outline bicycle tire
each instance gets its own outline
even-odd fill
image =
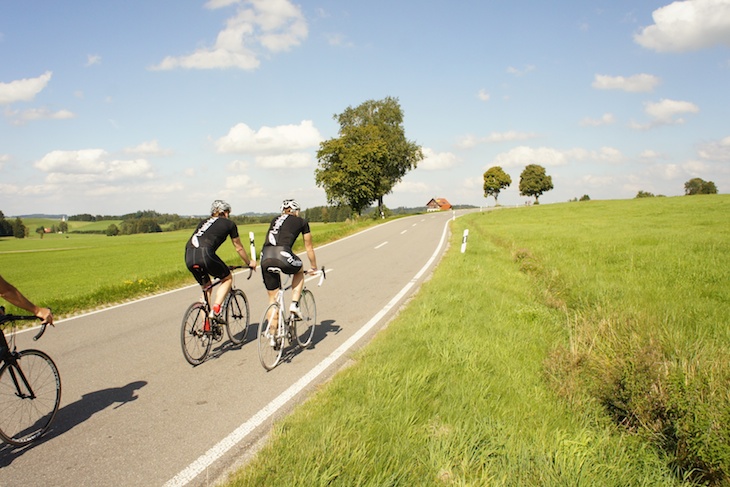
[[[249,304],[245,293],[239,289],[234,289],[229,296],[226,308],[226,329],[230,340],[233,344],[238,345],[244,343],[247,335],[250,322]]]
[[[317,322],[316,319],[316,305],[313,293],[307,289],[304,289],[299,300],[299,307],[303,318],[294,322],[294,334],[299,345],[303,348],[307,347],[311,344]]]
[[[193,303],[186,311],[183,318],[181,328],[181,344],[184,357],[191,365],[198,365],[206,359],[211,349],[213,338],[211,333],[204,330],[205,323],[208,319],[204,303]]]
[[[0,371],[0,438],[7,443],[16,446],[21,446],[31,443],[45,433],[54,419],[59,408],[61,395],[61,384],[59,372],[51,357],[39,350],[29,349],[19,352],[16,363],[5,363]],[[21,376],[25,378],[33,393],[29,391]]]
[[[271,344],[272,337],[268,332],[270,317],[272,313],[277,315],[279,320],[279,327],[285,326],[279,305],[277,303],[273,303],[268,306],[263,314],[259,325],[258,336],[258,348],[260,361],[263,367],[267,370],[271,370],[278,365],[282,355],[285,343],[285,338],[278,333],[276,334],[280,336],[274,337],[275,346]]]

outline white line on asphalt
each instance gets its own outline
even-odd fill
[[[446,238],[449,221],[444,227],[439,244],[431,257],[421,269],[391,301],[375,315],[361,328],[327,357],[271,402],[187,467],[166,483],[163,487],[182,487],[186,485],[262,424],[318,377],[325,370],[351,348],[359,340],[367,333],[394,307],[425,273],[438,256]]]
[[[386,245],[387,245],[388,242],[386,241],[382,243],[374,248],[375,249],[377,250],[378,249]]]

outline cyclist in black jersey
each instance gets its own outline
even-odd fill
[[[298,302],[304,286],[304,270],[303,261],[291,250],[300,233],[302,235],[308,259],[312,270],[317,271],[317,264],[308,222],[299,216],[300,208],[298,202],[292,199],[286,199],[281,206],[281,214],[272,220],[263,245],[261,259],[262,274],[264,283],[269,295],[269,304],[275,302],[277,292],[281,285],[280,274],[268,272],[269,267],[278,267],[283,273],[292,275],[292,301],[290,311],[301,318]],[[273,323],[271,327],[275,328],[277,324]]]
[[[211,313],[218,315],[222,304],[232,285],[232,276],[227,264],[216,254],[217,250],[229,236],[238,254],[244,262],[255,270],[256,266],[255,256],[249,257],[240,239],[237,226],[234,222],[229,219],[231,208],[229,204],[222,200],[215,200],[211,207],[211,216],[207,219],[200,222],[192,235],[187,241],[185,251],[185,264],[202,288],[211,282],[210,275],[222,280],[216,292],[215,299],[211,300],[211,290],[207,291],[209,295],[209,302],[213,303]]]

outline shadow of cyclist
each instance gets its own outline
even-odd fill
[[[147,385],[147,381],[134,381],[122,387],[105,389],[85,394],[78,400],[59,409],[55,418],[49,429],[42,437],[28,445],[21,447],[4,444],[0,445],[0,468],[10,465],[14,459],[20,456],[27,451],[54,438],[63,434],[86,421],[98,412],[116,404],[115,409],[137,399],[136,391]]]

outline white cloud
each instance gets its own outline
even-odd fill
[[[402,181],[395,185],[393,189],[393,193],[406,193],[410,194],[429,193],[432,191],[432,187],[426,183],[420,182]]]
[[[152,178],[153,174],[150,163],[144,159],[122,160],[109,160],[109,154],[102,149],[87,149],[74,151],[64,151],[58,150],[50,152],[34,164],[36,168],[43,172],[47,173],[46,182],[53,184],[66,184],[70,183],[83,184],[129,180],[137,181],[143,178]]]
[[[244,189],[251,184],[251,178],[247,175],[240,174],[238,175],[228,176],[226,179],[226,189]]]
[[[634,36],[635,42],[648,49],[660,52],[685,52],[720,45],[730,45],[730,0],[687,0],[677,1],[656,10],[652,13],[654,24],[644,28]]]
[[[730,162],[730,135],[720,140],[704,144],[699,148],[698,153],[700,158],[707,160],[725,162]]]
[[[232,127],[226,136],[222,137],[215,141],[216,150],[220,153],[289,153],[311,148],[318,146],[322,139],[321,135],[310,120],[304,120],[298,125],[284,125],[273,127],[263,126],[256,132],[243,122]]]
[[[490,94],[485,90],[484,89],[480,89],[477,95],[478,99],[482,101],[486,102],[490,100]]]
[[[85,65],[87,67],[99,64],[101,63],[101,56],[97,55],[87,55],[87,61]]]
[[[458,161],[457,156],[449,152],[444,152],[438,153],[429,148],[423,148],[422,151],[424,156],[423,160],[419,162],[417,168],[430,171],[433,170],[441,170],[450,168],[455,166]]]
[[[172,155],[173,151],[169,149],[164,149],[160,147],[157,140],[153,140],[144,142],[135,147],[129,148],[125,148],[123,152],[130,154],[148,155],[161,156],[167,156]]]
[[[700,111],[698,106],[691,102],[663,99],[658,102],[649,102],[645,103],[645,112],[651,119],[650,123],[640,124],[632,122],[630,126],[635,129],[642,130],[650,129],[657,126],[668,125],[677,125],[682,124],[686,121],[680,115],[688,113],[697,113]]]
[[[5,115],[13,125],[22,125],[29,121],[46,120],[62,120],[75,118],[76,116],[73,112],[64,109],[53,112],[45,108],[32,108],[34,109],[21,110],[15,110],[5,109]]]
[[[52,76],[52,72],[48,71],[36,78],[23,79],[12,81],[8,83],[0,83],[0,105],[13,103],[21,101],[30,101],[46,87]]]
[[[307,23],[299,7],[288,0],[251,0],[247,1],[211,0],[206,4],[206,8],[217,9],[235,4],[239,5],[237,13],[227,20],[225,28],[219,32],[213,46],[198,49],[191,54],[182,56],[168,56],[159,64],[150,68],[156,70],[168,70],[177,68],[194,69],[212,69],[235,68],[254,71],[260,64],[259,55],[261,51],[274,53],[288,50],[299,45],[308,35]]]
[[[646,161],[653,160],[663,158],[663,156],[661,153],[651,150],[643,150],[639,155],[639,157],[643,160],[648,160]]]
[[[598,119],[592,119],[587,117],[583,119],[580,123],[580,125],[585,126],[599,126],[612,124],[616,122],[614,115],[610,113],[605,113]]]
[[[535,70],[537,68],[533,65],[526,65],[523,69],[519,69],[511,66],[506,69],[507,73],[517,76],[522,76]]]
[[[257,166],[270,169],[291,168],[303,168],[310,167],[314,165],[312,156],[307,153],[296,152],[294,153],[258,156],[255,158]]]
[[[660,83],[660,78],[649,74],[642,73],[628,77],[619,76],[595,75],[592,85],[593,88],[604,90],[621,90],[629,92],[652,92],[656,86]]]
[[[484,167],[485,170],[494,166],[499,166],[503,168],[518,167],[524,167],[530,164],[536,164],[547,167],[563,166],[572,161],[583,161],[587,160],[613,164],[618,164],[625,160],[623,154],[617,149],[610,147],[603,147],[597,151],[591,151],[579,148],[567,150],[560,150],[547,147],[533,148],[525,146],[521,146],[497,155],[491,163]]]
[[[507,131],[505,132],[493,132],[488,135],[483,137],[479,137],[469,134],[462,137],[456,143],[457,147],[464,149],[468,149],[484,143],[497,143],[529,140],[538,137],[538,135],[534,133],[530,133],[513,131]]]

